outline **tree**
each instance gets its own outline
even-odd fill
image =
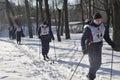
[[[68,0],[64,0],[64,8],[65,12],[64,10],[65,14],[65,35],[66,39],[70,39],[70,34],[68,21],[68,5],[67,4]]]
[[[58,41],[61,41],[60,33],[61,21],[61,10],[59,9],[57,9],[58,13],[58,24],[57,33]]]
[[[39,14],[38,16],[39,13],[39,9],[38,11],[39,5],[38,4],[38,0],[36,0],[36,23],[37,29],[36,27],[36,32],[38,32],[39,19]]]
[[[61,21],[61,10],[59,8],[58,10],[57,1],[55,0],[55,5],[57,6],[54,6],[54,0],[53,3],[53,10],[55,22],[57,34],[57,38],[59,42],[61,41],[60,32],[60,27],[61,23],[60,25]],[[57,19],[56,12],[54,8],[56,7],[58,15],[58,22]]]
[[[63,30],[64,26],[64,10],[62,10],[61,13],[61,26],[60,35],[63,36],[63,32],[64,28]]]
[[[33,38],[32,27],[31,21],[30,18],[30,12],[28,0],[25,0],[26,11],[27,15],[27,21],[28,25],[29,37],[32,38]]]
[[[81,10],[81,14],[83,26],[82,29],[84,26],[84,16],[83,5],[83,0],[81,0],[81,5],[80,3]]]
[[[39,20],[43,22],[44,21],[44,17],[42,5],[43,0],[38,0],[39,2],[40,14],[40,19],[42,20]]]
[[[120,32],[120,21],[119,23],[120,19],[120,1],[118,0],[112,0],[113,6],[114,16],[113,14],[114,19],[113,26],[114,24],[113,29],[113,38],[114,42],[118,45],[116,48],[117,51],[120,51],[120,34],[119,36]]]
[[[48,0],[44,0],[45,2],[45,9],[46,17],[46,21],[47,21],[51,31],[51,18],[49,10]]]
[[[17,9],[18,11],[17,15],[18,15],[16,19],[15,20],[16,25],[20,27],[21,27],[22,38],[23,37],[25,37],[22,26],[24,22],[23,19],[23,14],[21,12],[21,7],[19,3],[19,2],[18,0],[18,5]]]
[[[11,27],[13,27],[12,38],[13,39],[15,39],[16,38],[15,33],[15,29],[13,21],[11,16],[14,16],[15,16],[15,15],[11,6],[8,0],[6,0],[6,11],[8,19],[10,26]],[[11,14],[12,12],[12,15]]]
[[[91,17],[91,0],[89,0],[88,4],[89,2],[89,20]]]

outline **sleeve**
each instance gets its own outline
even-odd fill
[[[81,40],[81,44],[82,50],[85,50],[86,48],[86,39],[87,41],[90,33],[91,35],[91,30],[87,27],[85,27],[83,33]]]
[[[113,41],[110,39],[109,30],[109,29],[108,27],[107,29],[105,25],[105,31],[104,38],[107,43],[113,47],[114,45]]]

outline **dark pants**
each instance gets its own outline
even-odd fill
[[[9,39],[12,39],[13,33],[13,31],[9,31]]]
[[[21,31],[17,31],[16,34],[16,36],[17,42],[21,42]]]
[[[44,56],[48,55],[49,51],[49,37],[50,36],[46,35],[41,37],[42,47],[42,55]]]
[[[101,55],[103,42],[99,42],[97,43],[93,43],[88,46],[88,53],[90,65],[88,76],[93,79],[96,77],[96,73],[99,68],[100,68],[101,64]]]

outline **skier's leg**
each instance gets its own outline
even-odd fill
[[[98,55],[92,54],[94,55],[89,55],[89,59],[90,65],[88,76],[90,79],[94,79],[96,77],[96,73],[97,71],[100,67],[101,63],[101,59],[100,55]]]
[[[46,58],[49,59],[48,55],[49,51],[49,41],[47,41],[46,44]]]
[[[44,46],[44,50],[45,56],[48,60],[49,59],[48,55],[49,49],[49,41],[46,40]]]
[[[45,51],[45,41],[41,39],[42,45],[42,51],[43,59],[46,60]]]
[[[19,39],[21,45],[21,31],[20,33],[20,41]]]
[[[92,80],[94,80],[96,77],[96,73],[99,68],[100,68],[101,64],[101,49],[102,45],[100,44],[96,45],[98,44],[94,44],[94,49],[90,49],[89,52],[88,56],[89,56],[90,67],[89,70],[88,77]]]

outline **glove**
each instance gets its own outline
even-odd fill
[[[112,43],[111,47],[114,49],[115,49],[115,43]]]
[[[52,39],[53,40],[55,40],[54,36]]]
[[[88,53],[86,49],[82,50],[83,54],[87,54]]]
[[[41,39],[41,36],[38,36],[39,39]]]

